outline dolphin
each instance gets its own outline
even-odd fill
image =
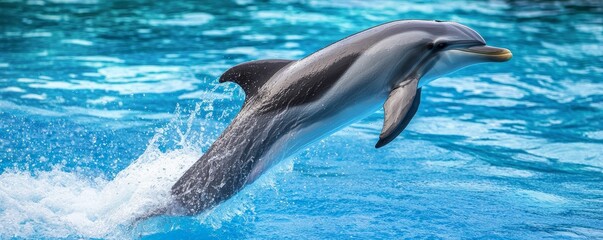
[[[508,61],[513,55],[508,49],[487,46],[485,40],[476,31],[459,23],[442,21],[400,20],[376,26],[345,38],[299,60],[273,59],[247,62],[234,66],[221,75],[219,82],[235,82],[245,91],[245,101],[239,113],[202,157],[191,166],[170,189],[177,208],[173,212],[186,215],[195,215],[230,198],[245,186],[253,182],[264,172],[279,161],[292,155],[304,147],[374,113],[381,107],[385,110],[383,128],[375,147],[380,148],[391,142],[403,131],[415,114],[419,105],[422,86],[433,80],[467,66],[479,63]]]

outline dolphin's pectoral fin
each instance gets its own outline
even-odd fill
[[[420,102],[421,88],[417,88],[417,81],[411,81],[411,82],[403,86],[398,87],[391,92],[384,105],[385,117],[382,131],[379,140],[375,146],[377,148],[384,146],[396,138],[406,127],[414,116],[418,108]]]
[[[296,60],[274,59],[270,59],[268,60],[262,60],[247,62],[234,66],[228,70],[220,77],[219,82],[221,83],[229,81],[234,82],[241,86],[245,92],[247,98],[255,94],[260,87],[277,72],[285,66]]]

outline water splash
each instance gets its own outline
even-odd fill
[[[65,171],[56,165],[52,170],[33,173],[11,170],[0,175],[0,223],[0,237],[22,237],[27,238],[36,236],[57,237],[97,237],[120,238],[128,234],[127,230],[135,220],[153,210],[166,207],[171,201],[170,188],[183,173],[199,157],[201,147],[205,143],[203,133],[192,128],[201,109],[201,104],[197,104],[194,110],[188,114],[183,114],[181,109],[177,106],[175,116],[167,126],[159,129],[142,155],[113,179],[107,179],[102,176],[94,177],[86,176],[86,173]]]

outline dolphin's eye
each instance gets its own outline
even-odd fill
[[[446,43],[439,43],[437,46],[438,49],[442,49],[446,47],[447,46]]]
[[[433,43],[429,43],[427,46],[427,50],[428,49],[430,50],[434,48],[434,44]]]

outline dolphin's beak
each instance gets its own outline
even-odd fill
[[[477,55],[485,61],[496,62],[503,62],[507,61],[512,58],[512,54],[510,50],[503,48],[499,48],[485,45],[483,46],[475,46],[467,48],[459,49],[455,49],[457,50],[472,54],[473,55]]]

